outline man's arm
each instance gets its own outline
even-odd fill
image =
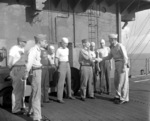
[[[11,69],[13,65],[13,63],[14,57],[9,55],[8,63],[8,67]]]
[[[120,51],[123,57],[123,64],[124,62],[123,67],[123,71],[125,71],[126,66],[127,68],[128,59],[127,52],[124,46],[122,45],[120,45]]]

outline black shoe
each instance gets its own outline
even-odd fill
[[[106,92],[107,95],[110,95],[110,92]]]
[[[72,96],[68,97],[68,99],[75,100],[76,98]]]
[[[25,113],[27,113],[29,111],[25,108],[21,108],[21,111]]]
[[[120,100],[120,98],[113,97],[115,98],[110,99],[110,101],[113,101]]]
[[[120,100],[120,103],[118,104],[123,104],[128,103],[128,101]]]
[[[115,100],[114,103],[116,104],[120,104],[120,100]]]
[[[31,113],[27,113],[28,118],[29,117],[32,117],[33,116],[33,112]]]
[[[58,103],[64,104],[65,102],[62,100],[57,100]]]
[[[51,101],[49,99],[48,101],[44,101],[43,103],[51,103]]]
[[[95,99],[95,97],[89,97],[87,98],[94,99]]]
[[[22,115],[26,114],[22,111],[19,111],[12,114],[18,115]]]
[[[81,100],[84,101],[86,101],[84,100],[86,99],[81,97]]]

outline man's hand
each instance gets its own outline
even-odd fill
[[[23,77],[22,78],[23,80],[27,80],[29,73],[30,72],[25,72]]]

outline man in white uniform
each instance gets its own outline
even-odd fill
[[[39,48],[45,48],[47,45],[46,35],[40,34],[39,34],[33,38],[35,38],[35,43],[36,43],[34,47],[33,47],[29,50],[28,59],[26,66],[26,72],[24,76],[25,80],[28,77],[30,70],[32,74],[31,87],[31,93],[29,105],[29,110],[28,114],[29,116],[32,112],[33,113],[33,117],[32,117],[34,121],[40,121],[42,120],[41,111],[41,71],[42,73],[41,68],[42,64],[41,63],[41,49]]]
[[[100,94],[103,93],[109,94],[111,91],[110,75],[111,65],[111,60],[102,60],[104,61],[100,62],[100,65],[99,65],[101,69],[100,74],[99,72],[100,76]],[[105,45],[105,41],[106,40],[102,39],[100,41],[100,46],[101,48],[97,50],[97,54],[98,53],[100,58],[103,58],[108,56],[110,52],[110,48],[106,46]]]
[[[102,58],[105,60],[113,58],[115,62],[115,68],[114,83],[116,92],[116,96],[114,98],[115,103],[120,104],[121,104],[125,103],[129,101],[129,88],[128,71],[129,71],[128,64],[128,59],[127,52],[124,46],[120,43],[118,43],[117,38],[118,40],[118,35],[116,34],[110,34],[109,37],[109,41],[111,45],[111,49],[110,54],[106,57]]]
[[[69,41],[68,38],[64,37],[63,37],[61,41],[61,47],[58,48],[56,52],[56,67],[58,68],[59,76],[57,88],[57,98],[59,103],[64,103],[63,99],[63,95],[65,80],[67,77],[68,94],[68,98],[71,99],[75,99],[73,96],[72,98],[71,82],[71,73],[69,61],[69,49],[67,47]]]
[[[13,46],[10,50],[9,52],[9,56],[8,65],[11,70],[10,73],[10,75],[13,81],[12,84],[13,89],[12,94],[12,113],[17,114],[22,114],[25,112],[22,110],[21,109],[25,108],[24,99],[25,88],[26,80],[23,80],[22,77],[24,76],[25,68],[25,63],[24,48],[26,44],[26,40],[25,37],[22,36],[17,38],[18,42],[18,45]]]

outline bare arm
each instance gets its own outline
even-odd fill
[[[9,68],[12,68],[13,64],[13,60],[14,60],[13,56],[9,56],[8,64]]]

